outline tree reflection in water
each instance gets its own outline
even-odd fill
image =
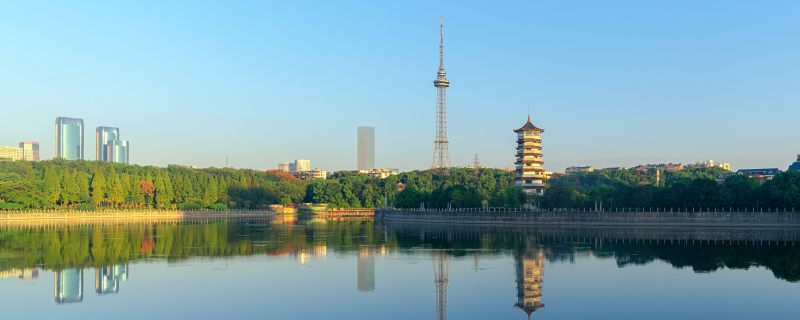
[[[776,278],[792,282],[800,282],[800,248],[795,241],[800,235],[797,230],[677,230],[631,228],[627,229],[472,227],[416,224],[378,225],[369,220],[297,222],[278,224],[263,220],[209,220],[189,222],[123,223],[106,224],[0,227],[0,274],[24,278],[37,277],[40,268],[55,272],[55,299],[57,303],[74,303],[83,301],[84,269],[95,269],[95,290],[97,294],[117,293],[120,289],[120,281],[127,279],[129,262],[158,260],[179,261],[195,257],[221,257],[263,255],[294,255],[300,261],[333,253],[353,254],[358,257],[358,291],[369,292],[375,290],[375,255],[390,252],[405,254],[418,253],[419,249],[431,250],[437,296],[437,310],[442,319],[446,318],[446,310],[449,258],[474,255],[477,263],[478,256],[513,255],[516,271],[517,301],[515,306],[529,315],[544,306],[542,285],[546,261],[574,260],[577,255],[590,255],[599,259],[614,259],[619,267],[663,261],[677,268],[690,268],[697,273],[712,272],[722,269],[747,269],[751,267],[763,267],[771,271]]]

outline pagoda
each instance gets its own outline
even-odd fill
[[[517,134],[515,185],[520,186],[526,194],[531,194],[542,195],[544,191],[545,172],[543,166],[541,139],[541,134],[545,131],[537,127],[531,122],[530,116],[528,116],[528,121],[520,128],[513,131]]]

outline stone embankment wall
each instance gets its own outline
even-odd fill
[[[480,210],[474,211],[462,210],[378,209],[374,218],[381,221],[396,221],[442,223],[488,224],[537,225],[572,225],[595,226],[713,226],[727,227],[731,226],[766,227],[800,227],[800,212],[675,212],[663,211],[603,212],[581,211],[546,212],[540,211],[506,210],[488,211]]]
[[[535,238],[540,242],[556,242],[573,241],[587,243],[601,243],[608,242],[656,244],[660,243],[681,244],[719,244],[782,245],[795,245],[800,242],[800,227],[757,227],[735,226],[728,227],[696,226],[692,227],[680,226],[600,226],[578,225],[484,224],[438,223],[403,221],[386,221],[383,225],[390,230],[406,235],[421,235],[446,239],[474,239],[489,234],[499,234]]]

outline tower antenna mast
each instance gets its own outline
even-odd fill
[[[451,166],[451,162],[449,152],[449,143],[447,131],[447,113],[446,90],[449,86],[449,82],[446,78],[446,72],[444,66],[444,53],[443,30],[443,16],[440,16],[440,62],[437,77],[433,82],[437,90],[436,134],[434,145],[434,150],[432,168],[445,171]]]

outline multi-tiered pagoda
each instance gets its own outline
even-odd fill
[[[522,187],[525,194],[536,194],[540,195],[544,193],[545,185],[544,187],[545,173],[543,166],[541,139],[541,134],[545,131],[532,124],[528,115],[528,121],[520,128],[513,131],[518,135],[517,142],[515,185]]]

